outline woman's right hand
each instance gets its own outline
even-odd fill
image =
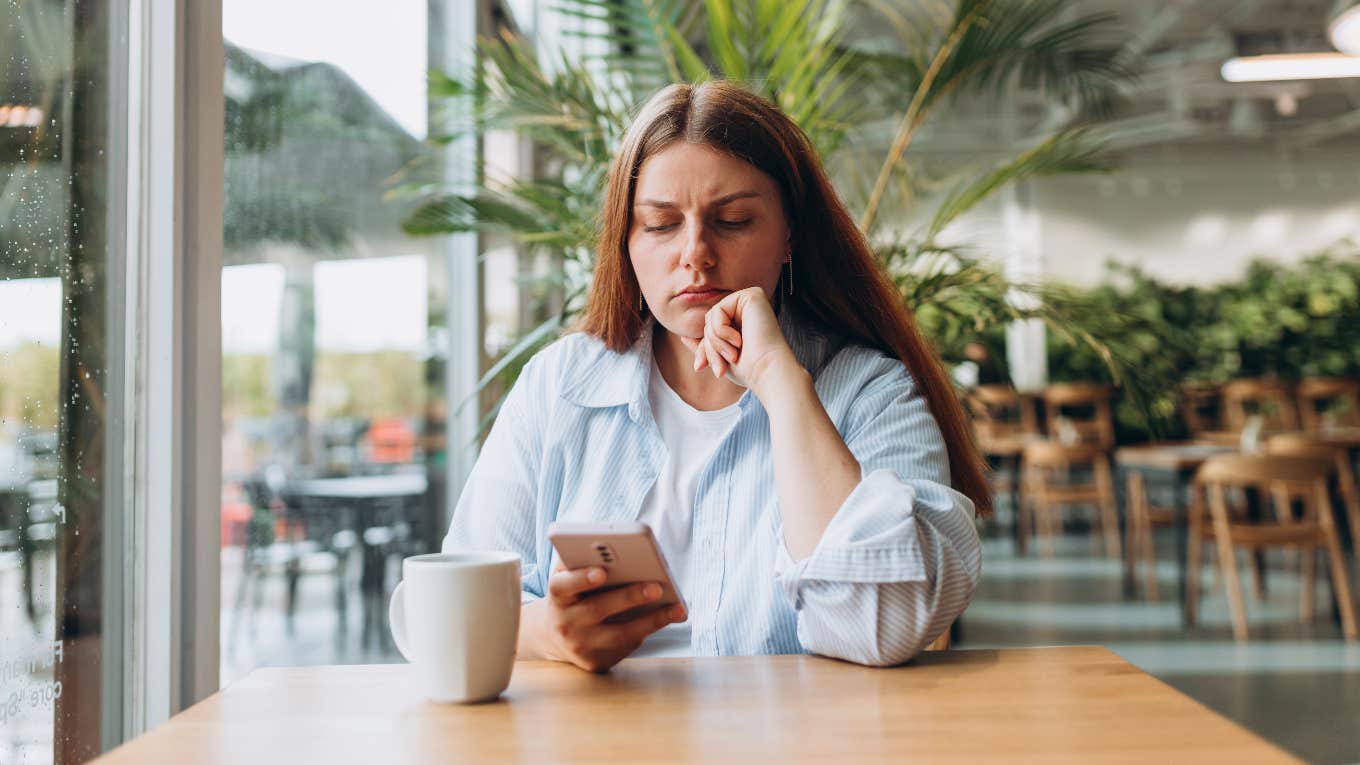
[[[672,623],[682,622],[688,617],[682,604],[661,608],[625,621],[605,623],[607,619],[655,601],[661,596],[662,589],[659,583],[637,583],[598,593],[590,592],[607,584],[607,571],[600,567],[566,570],[559,565],[549,579],[547,597],[522,606],[518,653],[520,659],[542,658],[567,662],[591,672],[604,672],[635,651],[646,637]]]

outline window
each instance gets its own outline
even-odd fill
[[[109,128],[121,115],[107,24],[120,3],[94,5],[72,0],[25,0],[0,6],[0,194],[0,636],[0,762],[80,762],[94,755],[121,729],[119,646],[124,623],[118,561],[123,515],[116,482],[109,479],[119,443],[117,366],[122,340],[108,307],[120,280],[109,253],[119,246],[119,153],[108,144]]]
[[[472,2],[288,0],[223,0],[223,33],[226,41],[224,266],[222,276],[223,398],[221,540],[221,669],[223,685],[259,665],[398,661],[386,624],[387,599],[403,556],[437,549],[447,524],[448,412],[459,404],[449,392],[446,345],[470,333],[450,327],[449,308],[478,302],[478,282],[456,279],[448,240],[404,235],[400,224],[413,205],[403,188],[437,176],[442,156],[428,144],[427,70],[447,47],[468,56],[476,9]],[[476,376],[481,352],[458,370]],[[450,39],[447,28],[469,31],[463,40]]]

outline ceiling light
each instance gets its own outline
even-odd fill
[[[1360,0],[1339,0],[1332,13],[1332,19],[1328,29],[1328,34],[1332,43],[1338,50],[1351,55],[1360,56]]]
[[[36,127],[44,121],[44,112],[40,107],[15,104],[6,104],[0,103],[0,127],[18,128],[23,127]]]
[[[1222,77],[1229,82],[1242,82],[1319,79],[1360,77],[1360,56],[1352,56],[1341,53],[1302,53],[1298,54],[1277,54],[1235,58],[1227,60],[1221,67]]]

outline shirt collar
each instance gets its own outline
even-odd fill
[[[573,380],[568,381],[562,392],[563,398],[585,407],[608,407],[628,405],[630,417],[640,422],[648,405],[648,384],[653,355],[653,334],[656,320],[649,318],[633,345],[622,353],[611,351],[598,342],[590,344],[592,351],[575,372]],[[779,322],[785,338],[798,361],[815,374],[829,358],[832,343],[828,336],[814,328],[795,308],[789,306],[780,312]],[[756,398],[748,392],[739,401],[743,408],[749,407]]]

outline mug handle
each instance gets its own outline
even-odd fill
[[[389,623],[393,639],[401,655],[410,663],[415,661],[410,650],[407,636],[403,592],[404,580],[396,585],[391,597],[389,607]]]

